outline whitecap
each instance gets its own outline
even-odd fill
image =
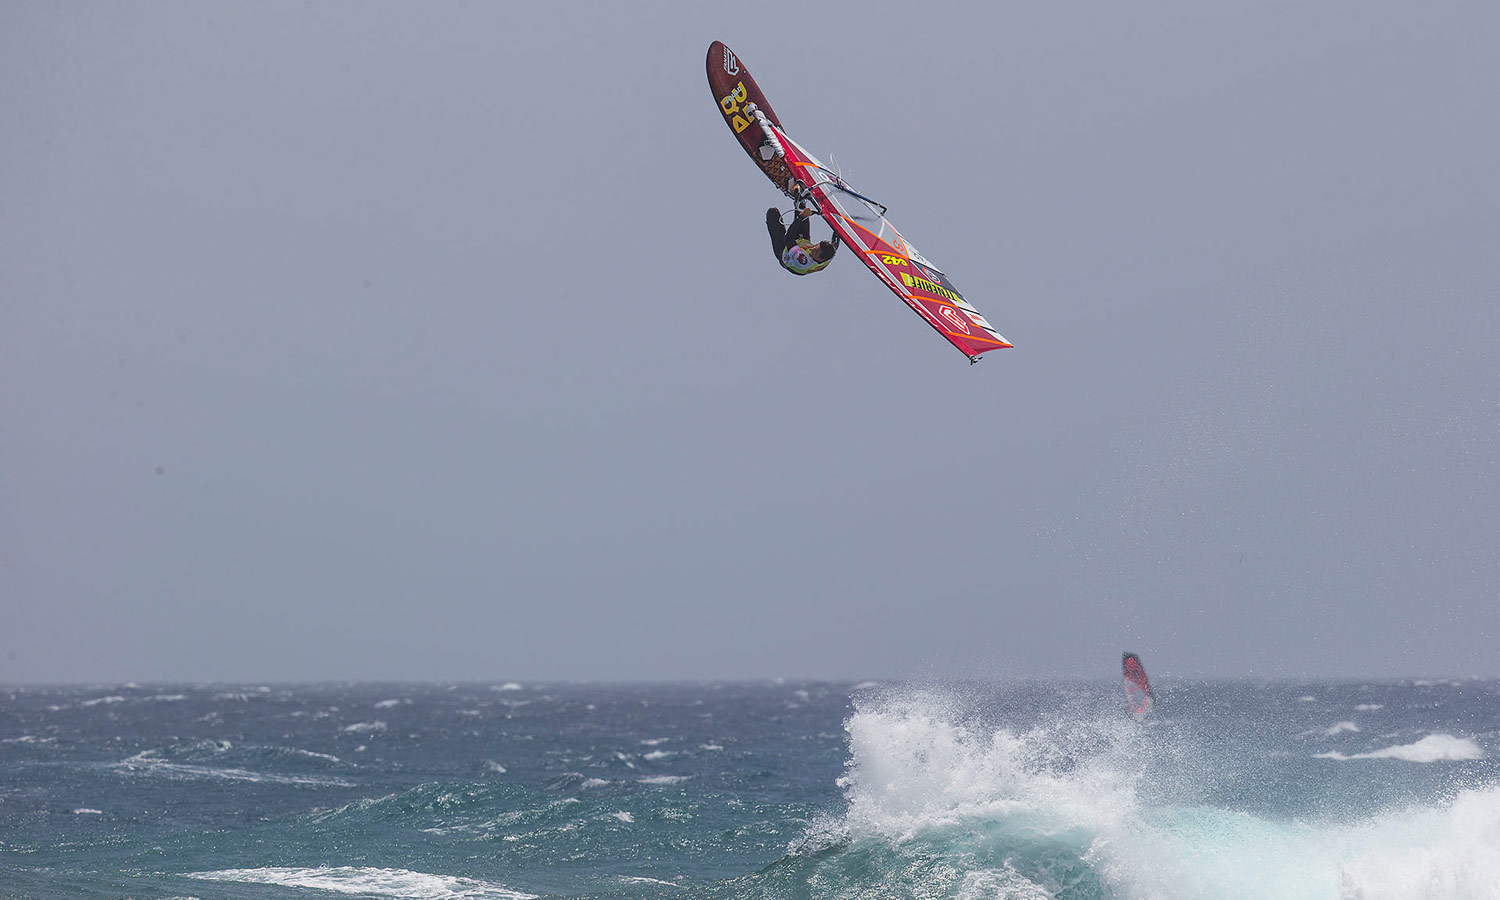
[[[190,873],[186,877],[210,881],[273,885],[285,887],[315,889],[339,893],[419,900],[532,900],[537,896],[517,891],[496,883],[467,878],[423,873],[402,869],[387,869],[371,867],[326,867],[313,868],[271,867]]]
[[[500,774],[508,772],[505,766],[493,760],[486,760],[486,770]]]
[[[520,691],[525,689],[520,683],[512,682],[508,682],[504,684],[496,686],[492,686],[491,690],[496,691]]]
[[[384,732],[387,728],[386,722],[377,720],[376,721],[355,723],[344,727],[341,731],[347,733]]]
[[[666,886],[679,887],[677,883],[650,877],[642,876],[617,876],[622,883],[631,884],[657,884]]]
[[[146,775],[166,778],[170,780],[221,780],[247,782],[330,787],[355,787],[354,783],[344,779],[326,776],[290,775],[256,772],[239,768],[223,768],[171,762],[158,757],[154,751],[145,751],[118,763],[110,764],[105,767],[134,775]]]
[[[634,824],[634,817],[629,811],[620,810],[611,815],[616,819],[627,824]]]
[[[125,702],[126,698],[118,695],[112,695],[79,702],[79,705],[83,707],[91,707],[102,704],[111,704]]]
[[[699,744],[699,748],[706,751],[720,751],[724,750],[724,746],[714,743]]]
[[[80,815],[101,815],[103,814],[101,810],[90,808],[77,808],[72,810],[73,814]]]
[[[1364,704],[1358,704],[1353,708],[1357,711],[1373,711],[1383,709],[1385,705],[1376,703],[1368,703]]]
[[[607,786],[611,783],[608,779],[590,778],[585,780],[580,784],[580,788],[589,789]]]
[[[652,785],[667,785],[676,784],[687,780],[692,776],[672,775],[660,775],[656,776],[646,776],[638,779],[638,783]]]
[[[1357,724],[1351,721],[1341,721],[1322,732],[1327,736],[1334,736],[1346,732],[1358,732],[1361,730]]]
[[[1410,744],[1396,746],[1370,752],[1347,755],[1333,751],[1316,755],[1316,757],[1343,761],[1367,759],[1393,759],[1410,762],[1427,763],[1442,761],[1463,761],[1484,759],[1484,752],[1474,741],[1445,734],[1432,734]]]
[[[654,761],[667,758],[676,755],[676,751],[658,750],[654,750],[643,755],[642,759]]]
[[[373,704],[374,708],[381,709],[391,708],[402,704],[403,701],[399,699],[386,699]]]

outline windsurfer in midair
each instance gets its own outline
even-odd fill
[[[799,198],[792,225],[788,228],[781,224],[782,212],[774,206],[766,211],[766,222],[774,251],[780,264],[795,275],[804,275],[820,271],[829,265],[838,247],[839,235],[835,230],[831,240],[815,244],[811,241],[809,218],[815,213],[812,207]]]

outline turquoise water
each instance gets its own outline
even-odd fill
[[[0,896],[79,898],[860,898],[1500,898],[1500,685],[1490,681],[1373,683],[1177,683],[1158,685],[1156,714],[1139,724],[1127,715],[1116,683],[895,685],[802,683],[655,685],[566,684],[143,686],[11,688],[0,694]]]

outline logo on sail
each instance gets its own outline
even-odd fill
[[[738,60],[726,46],[723,52],[723,67],[725,72],[732,76],[738,75],[740,71]]]
[[[940,315],[962,331],[966,335],[971,333],[970,326],[952,307],[942,306],[938,311]]]

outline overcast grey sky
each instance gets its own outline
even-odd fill
[[[0,23],[0,681],[1105,676],[1133,648],[1157,675],[1500,675],[1500,127],[1495,4],[1378,2],[892,3],[817,4],[811,26],[789,11],[700,3],[5,3]],[[839,164],[1015,346],[972,367],[850,257],[814,278],[792,278],[771,258],[762,212],[781,200],[721,124],[703,74],[713,39],[736,50],[799,143]]]

